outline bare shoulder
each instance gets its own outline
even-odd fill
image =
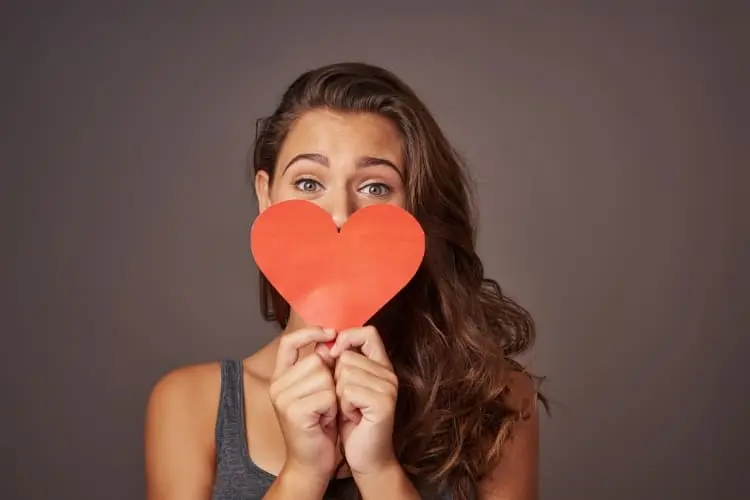
[[[202,399],[215,394],[218,403],[221,373],[220,363],[213,362],[183,366],[174,369],[161,376],[154,385],[149,396],[149,406],[167,404],[185,404],[198,406],[206,400]]]
[[[537,383],[533,376],[527,372],[517,369],[509,369],[506,380],[508,387],[508,393],[507,402],[514,410],[520,412],[522,419],[526,420],[535,416],[538,412],[539,395]]]
[[[180,422],[198,425],[209,416],[213,416],[214,420],[219,399],[221,375],[220,363],[216,362],[183,366],[172,370],[163,375],[154,385],[149,396],[146,415],[147,422],[156,423],[163,422],[171,425]]]
[[[221,370],[219,363],[205,363],[179,367],[163,375],[154,385],[149,396],[146,409],[144,434],[147,489],[149,499],[198,498],[209,490],[213,478],[214,434],[220,391]]]
[[[506,444],[505,454],[509,463],[535,460],[539,444],[540,398],[536,379],[529,372],[513,369],[508,372],[506,380],[508,386],[508,390],[506,402],[511,409],[517,413],[517,418],[512,427],[510,438]]]
[[[503,449],[500,461],[490,473],[479,485],[479,500],[537,500],[539,493],[538,485],[539,463],[539,396],[536,382],[533,376],[519,369],[512,369],[507,372],[506,382],[508,386],[506,404],[519,414],[519,418],[513,423]]]

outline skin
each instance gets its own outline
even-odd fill
[[[319,500],[340,458],[338,442],[342,442],[347,465],[339,475],[352,475],[364,498],[416,499],[420,498],[395,457],[391,440],[398,382],[378,332],[372,326],[334,333],[304,323],[293,310],[287,328],[266,346],[244,360],[246,430],[251,459],[261,468],[277,476],[265,499]],[[403,206],[406,198],[402,146],[397,130],[386,118],[367,114],[341,114],[317,109],[303,115],[292,128],[280,152],[273,179],[261,171],[255,181],[261,212],[277,201],[304,198],[326,209],[340,227],[358,209],[377,202]],[[145,428],[146,487],[148,500],[202,500],[209,499],[215,470],[214,430],[220,389],[220,368],[218,362],[180,367],[162,377],[154,386],[147,405]],[[512,404],[529,408],[530,418],[517,425],[499,466],[479,486],[481,500],[537,500],[539,427],[534,385],[528,377],[518,374],[511,377]],[[335,338],[335,342],[329,349],[325,343]]]

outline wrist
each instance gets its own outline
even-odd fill
[[[321,499],[327,487],[330,479],[330,474],[323,474],[319,471],[295,462],[290,461],[285,463],[275,481],[279,490],[284,493],[283,498],[306,499]]]
[[[405,472],[398,461],[394,459],[373,470],[365,472],[353,472],[353,478],[364,500],[387,498],[395,500],[417,500],[421,498]]]

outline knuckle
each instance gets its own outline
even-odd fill
[[[292,335],[283,335],[279,341],[279,350],[288,350],[291,348],[292,340]]]
[[[272,405],[280,412],[284,413],[287,405],[286,397],[285,399],[283,393],[279,393],[274,397],[272,399]]]
[[[379,392],[389,397],[390,397],[394,394],[395,390],[393,384],[388,381],[384,381],[380,384],[379,391]]]
[[[344,330],[337,333],[336,340],[337,343],[347,342],[350,336],[350,334],[348,330]]]
[[[336,373],[337,379],[340,379],[347,376],[347,375],[351,373],[351,366],[342,363],[341,365],[337,366]]]
[[[271,399],[277,399],[283,394],[282,385],[283,377],[277,379],[272,382],[269,386],[268,392]]]
[[[342,352],[339,358],[340,362],[344,363],[345,366],[350,363],[355,355],[355,352],[351,350],[347,350],[343,352]]]

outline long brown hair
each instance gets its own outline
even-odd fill
[[[321,107],[341,112],[371,112],[391,119],[401,134],[406,162],[407,209],[421,222],[427,237],[426,254],[422,266],[411,283],[371,320],[382,336],[400,383],[393,440],[395,450],[404,469],[423,487],[446,488],[456,499],[465,500],[474,496],[476,485],[500,459],[503,447],[511,437],[513,425],[522,415],[508,404],[507,371],[521,368],[512,358],[529,348],[534,342],[536,328],[529,313],[503,293],[497,282],[484,276],[483,265],[475,250],[476,218],[470,181],[463,163],[426,107],[410,87],[388,70],[363,63],[339,63],[305,72],[290,85],[273,115],[259,121],[249,174],[266,171],[272,180],[279,150],[292,124],[304,112]],[[264,318],[285,327],[290,307],[261,275],[261,308]]]

